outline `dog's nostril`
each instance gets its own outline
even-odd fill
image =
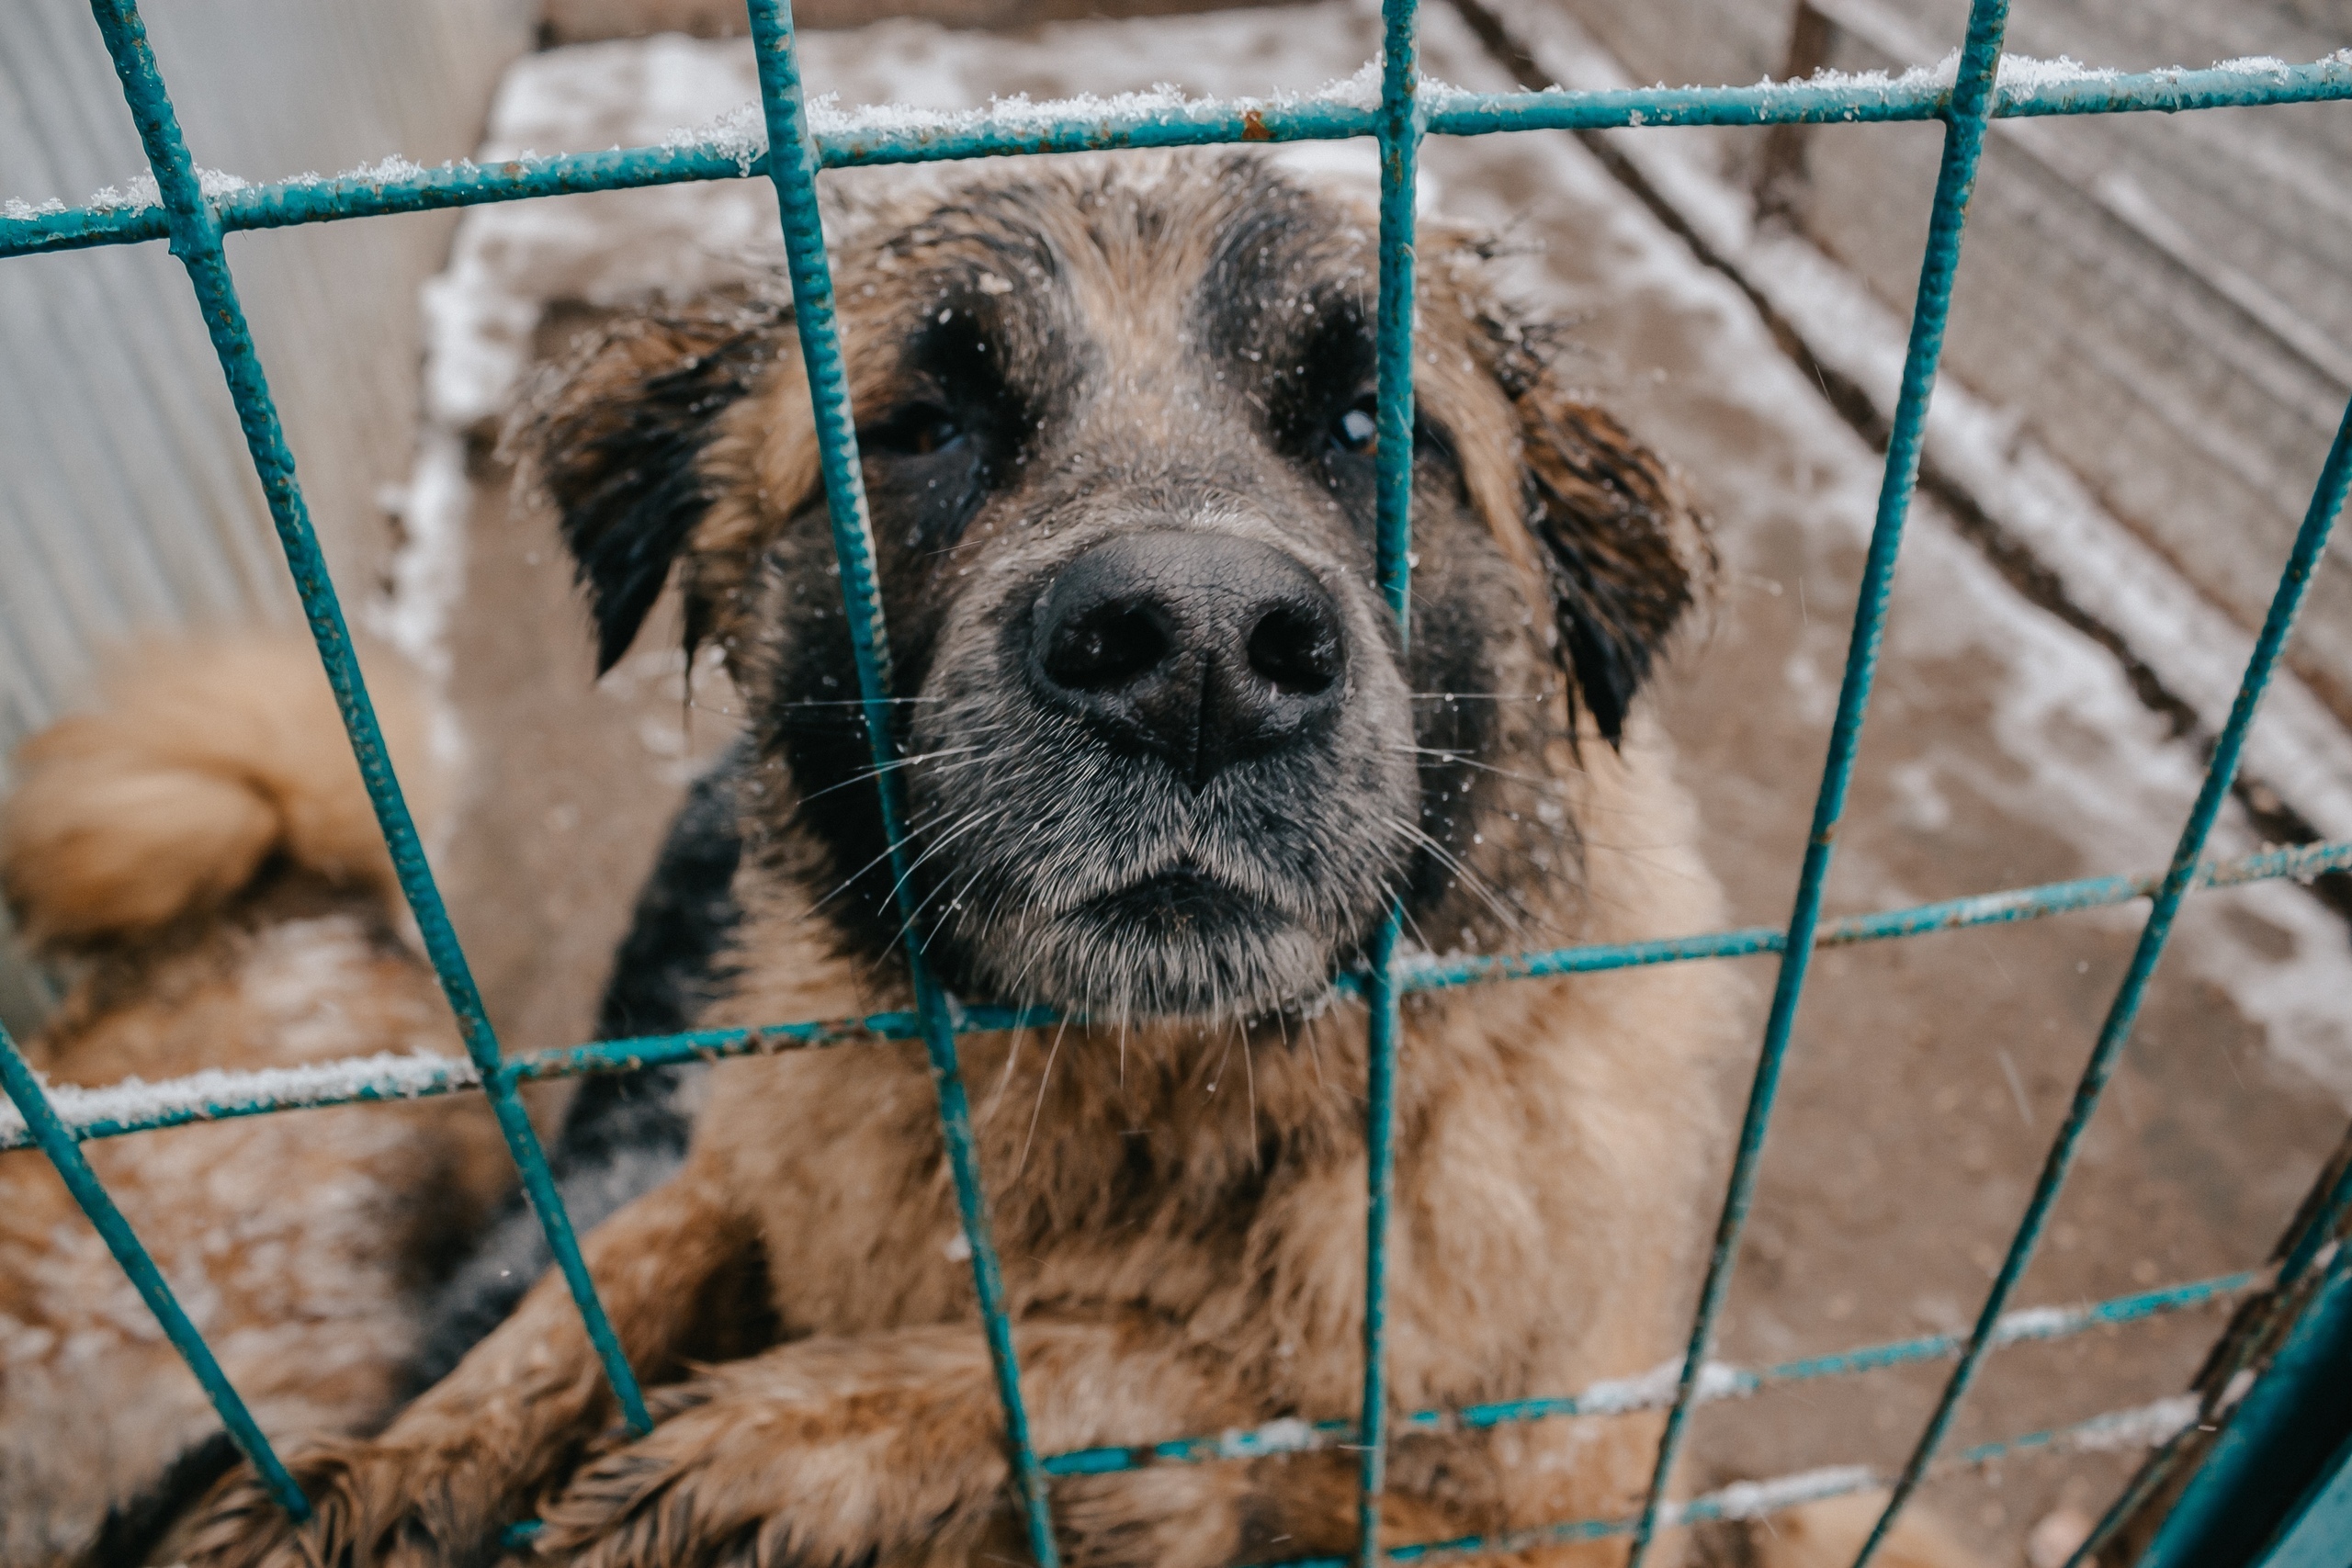
[[[1134,605],[1108,605],[1055,630],[1044,660],[1046,674],[1058,685],[1073,691],[1111,691],[1126,685],[1164,660],[1171,647],[1166,634],[1151,616]]]
[[[1249,634],[1246,649],[1250,667],[1284,694],[1312,695],[1329,688],[1340,668],[1339,639],[1329,619],[1303,606],[1278,604],[1264,615]]]

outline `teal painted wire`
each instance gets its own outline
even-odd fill
[[[1391,1564],[1435,1564],[1475,1557],[1522,1552],[1634,1534],[1642,1527],[1640,1515],[1616,1518],[1586,1518],[1487,1536],[1476,1535],[1397,1546],[1385,1554]],[[1699,1497],[1671,1510],[1672,1524],[1691,1525],[1762,1517],[1804,1504],[1872,1490],[1883,1485],[1883,1478],[1861,1466],[1819,1472],[1814,1485],[1787,1492],[1760,1511],[1736,1487]],[[2117,1417],[2135,1416],[2137,1412],[2120,1412],[1978,1445],[1946,1461],[1949,1467],[1978,1466],[2067,1448],[2082,1440],[2102,1446],[2112,1442]],[[1352,1568],[1351,1559],[1317,1556],[1254,1565],[1258,1568]]]
[[[352,175],[254,186],[215,198],[224,228],[235,231],[452,208],[552,195],[758,175],[759,162],[733,146],[700,145],[633,148],[447,166],[390,179]],[[1204,102],[1157,111],[1116,110],[1042,124],[1036,116],[994,110],[949,128],[819,132],[815,137],[824,168],[1048,152],[1351,138],[1374,134],[1374,112],[1329,100]],[[1639,88],[1593,93],[1443,94],[1426,114],[1430,133],[1462,136],[1548,129],[1917,121],[1943,117],[1951,89],[1939,84],[1793,83],[1739,87]],[[2352,62],[2340,56],[2278,70],[2234,67],[2088,76],[2000,89],[1995,112],[2000,118],[2158,112],[2352,98]],[[0,256],[157,240],[168,232],[163,209],[79,207],[0,220]]]
[[[1932,934],[2120,904],[2153,895],[2164,879],[2158,874],[2078,879],[1837,919],[1815,930],[1815,948]],[[1652,964],[1783,952],[1787,934],[1777,928],[1753,927],[1694,936],[1573,947],[1512,955],[1412,962],[1401,969],[1401,987],[1408,992],[1502,980],[1542,977]],[[2296,846],[2200,869],[2198,886],[2226,886],[2282,876],[2307,877],[2352,866],[2352,842]]]
[[[1418,160],[1422,131],[1418,59],[1419,0],[1383,0],[1382,89],[1376,124],[1380,164],[1376,416],[1377,580],[1396,622],[1399,655],[1408,650],[1411,632],[1411,498],[1414,477],[1414,363],[1416,200]],[[1359,1568],[1374,1568],[1381,1562],[1380,1507],[1385,1479],[1388,1414],[1385,1378],[1388,1280],[1387,1239],[1395,1184],[1395,1087],[1401,1032],[1396,955],[1402,919],[1401,906],[1392,906],[1373,942],[1367,987],[1367,1213],[1363,1392],[1359,1416]]]
[[[1295,1421],[1143,1444],[1073,1450],[1046,1457],[1045,1467],[1053,1475],[1115,1473],[1165,1463],[1200,1463],[1321,1450],[1357,1442],[1357,1425],[1348,1420],[1326,1420],[1303,1427]],[[2262,1286],[2266,1275],[2248,1271],[2139,1292],[2070,1309],[2014,1316],[1995,1337],[1996,1345],[2055,1340],[2227,1301]],[[1752,1369],[1723,1368],[1713,1375],[1702,1402],[1747,1397],[1782,1385],[1851,1376],[1959,1355],[1968,1342],[1963,1336],[1945,1335],[1890,1342]],[[1657,1407],[1662,1401],[1629,1403],[1620,1394],[1589,1391],[1581,1394],[1499,1402],[1446,1409],[1427,1409],[1400,1416],[1395,1426],[1425,1434],[1486,1428],[1553,1418],[1621,1415]]]
[[[1669,1410],[1628,1568],[1641,1568],[1667,1496],[1693,1393],[1727,1292],[1815,942],[1815,928],[1876,669],[1900,543],[1917,475],[1927,410],[1934,388],[1965,218],[1982,149],[2007,17],[2007,0],[1973,0],[1958,67],[1897,406],[1825,768],[1764,1038],[1674,1405]]]
[[[298,1521],[309,1518],[310,1503],[284,1466],[123,1214],[106,1190],[74,1136],[54,1113],[36,1075],[5,1029],[0,1026],[0,1086],[24,1116],[30,1134],[190,1369],[231,1436],[278,1503]]]
[[[502,1077],[498,1044],[435,885],[386,750],[226,258],[222,231],[202,192],[134,0],[92,0],[93,13],[115,64],[170,221],[172,251],[187,270],[231,392],[257,475],[399,880],[520,1175],[627,1422],[640,1432],[650,1427],[639,1387],[598,1298],[534,1131],[511,1083]]]
[[[781,1051],[922,1037],[923,1025],[917,1013],[885,1012],[850,1020],[802,1021],[623,1038],[519,1055],[505,1060],[506,1077],[519,1083]],[[1400,995],[1525,978],[1779,953],[1785,932],[1774,928],[1747,928],[1700,936],[1564,948],[1495,958],[1402,961],[1395,968]],[[1838,919],[1815,930],[1816,947],[1906,938],[2118,905],[2154,894],[2163,875],[2082,879]],[[66,1117],[64,1125],[80,1141],[278,1111],[432,1097],[478,1087],[480,1077],[460,1062],[436,1063],[429,1073],[381,1076],[314,1091],[256,1089],[240,1098],[194,1100],[127,1116]],[[2352,869],[2352,840],[2270,851],[2199,869],[2194,886],[2218,887]],[[955,1027],[959,1035],[1049,1027],[1062,1021],[1052,1010],[972,1006],[957,1011]],[[2323,1219],[2352,1209],[2352,1173],[2347,1173],[2322,1211]],[[2309,1230],[2290,1252],[2290,1264],[2319,1245],[2320,1231]],[[0,1151],[31,1145],[28,1134],[0,1132]],[[1362,993],[1363,978],[1350,975],[1341,988]]]
[[[915,893],[908,874],[899,776],[890,704],[893,676],[873,543],[816,188],[820,158],[808,136],[792,22],[787,0],[747,0],[770,147],[769,170],[777,193],[795,307],[795,326],[804,357],[845,608],[901,922],[906,959],[934,1085],[984,1330],[1005,1419],[1014,1473],[1030,1547],[1039,1568],[1056,1568],[1058,1561],[1043,1469],[1035,1451],[1021,1388],[1019,1368],[955,1041],[956,1028],[950,1003],[931,975],[917,935]]]
[[[2352,483],[2352,405],[2347,405],[2203,781],[2133,953],[2020,1224],[1982,1309],[1973,1337],[1854,1568],[1864,1568],[1930,1462],[1973,1378],[1988,1334],[2035,1250],[2085,1131],[2132,1027],[2214,822],[2229,796],[2247,734]]]

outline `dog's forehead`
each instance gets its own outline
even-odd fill
[[[864,294],[890,314],[914,320],[965,310],[1041,347],[1075,333],[1116,347],[1115,363],[1126,367],[1188,353],[1229,351],[1251,333],[1294,327],[1337,302],[1368,305],[1376,275],[1374,230],[1351,203],[1306,188],[1255,160],[1188,161],[967,179],[924,209],[900,212],[869,232],[862,263],[871,276]]]

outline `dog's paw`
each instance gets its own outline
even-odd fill
[[[712,1568],[788,1563],[827,1568],[874,1562],[978,1536],[999,1500],[1007,1469],[996,1444],[917,1413],[887,1393],[847,1400],[779,1398],[774,1389],[713,1387],[708,1382],[671,1394],[660,1426],[644,1438],[610,1449],[582,1469],[547,1513],[537,1552],[574,1568]]]
[[[500,1529],[513,1510],[502,1470],[465,1448],[352,1441],[320,1445],[288,1457],[288,1467],[311,1504],[311,1517],[298,1525],[246,1465],[223,1481],[199,1508],[185,1556],[188,1568],[478,1568],[497,1559]]]

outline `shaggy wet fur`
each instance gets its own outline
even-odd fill
[[[164,649],[125,671],[101,710],[56,724],[20,752],[18,786],[0,814],[0,875],[21,931],[76,976],[64,1002],[27,1052],[51,1084],[90,1086],[393,1052],[456,1052],[454,1029],[431,977],[398,935],[390,869],[315,654],[305,645]],[[368,1430],[390,1415],[433,1277],[505,1179],[503,1156],[484,1106],[452,1100],[405,1108],[344,1108],[144,1134],[88,1145],[89,1158],[272,1440],[287,1444]],[[42,1155],[30,1148],[0,1155],[0,1563],[25,1568],[74,1558],[126,1568],[168,1534],[173,1517],[232,1460],[209,1404]],[[387,723],[403,739],[402,705],[390,701]]]
[[[1552,333],[1495,296],[1481,246],[1429,225],[1420,245],[1413,636],[1406,652],[1373,581],[1373,226],[1360,206],[1308,192],[1246,157],[1181,157],[1016,164],[902,184],[838,229],[841,308],[905,732],[910,896],[918,941],[958,994],[1059,1006],[1087,1021],[962,1043],[1036,1447],[1046,1452],[1354,1412],[1363,1318],[1365,1014],[1330,993],[1396,899],[1423,947],[1490,952],[1707,930],[1722,917],[1689,806],[1635,695],[1708,566],[1702,534],[1664,467],[1563,380]],[[659,1423],[629,1441],[560,1281],[542,1280],[511,1319],[375,1440],[320,1445],[295,1460],[318,1514],[293,1531],[248,1479],[220,1499],[192,1561],[208,1565],[487,1563],[508,1521],[546,1518],[531,1560],[593,1565],[970,1563],[1021,1556],[998,1410],[922,1050],[876,1043],[720,1065],[680,1173],[595,1229],[585,1252]],[[707,1019],[752,1024],[909,1006],[896,913],[789,311],[758,305],[650,316],[586,345],[524,427],[598,615],[605,663],[623,651],[666,581],[683,591],[689,640],[717,639],[751,714],[730,988]],[[1655,1367],[1678,1350],[1722,1127],[1712,1076],[1729,1042],[1729,981],[1710,967],[1525,981],[1408,998],[1397,1091],[1389,1388],[1401,1409],[1556,1393]],[[1355,1455],[1337,1452],[1057,1480],[1054,1515],[1072,1564],[1195,1568],[1351,1551]],[[1659,1427],[1655,1414],[1402,1438],[1381,1526],[1392,1543],[1625,1512],[1637,1506]],[[1521,1554],[1563,1565],[1622,1561],[1607,1540]],[[1203,639],[1242,604],[1249,648]]]

